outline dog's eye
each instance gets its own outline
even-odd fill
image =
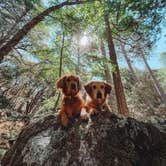
[[[96,86],[94,84],[93,89],[96,89]]]
[[[105,86],[101,85],[101,89],[104,89],[104,87]]]

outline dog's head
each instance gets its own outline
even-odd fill
[[[110,93],[112,88],[110,84],[100,81],[93,81],[85,85],[85,89],[88,94],[92,100],[96,102],[97,104],[101,104],[104,103],[107,95],[108,94]]]
[[[62,77],[56,82],[56,88],[61,90],[64,94],[64,95],[69,96],[73,96],[77,95],[77,94],[81,89],[81,82],[79,77],[74,75],[66,75]]]

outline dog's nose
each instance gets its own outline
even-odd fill
[[[99,90],[97,93],[97,99],[101,99],[102,98],[102,94]]]
[[[72,90],[76,90],[76,85],[75,84],[71,84],[71,88]]]

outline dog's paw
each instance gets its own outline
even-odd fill
[[[110,112],[110,110],[111,110],[109,106],[105,104],[104,106],[103,104],[102,111],[105,112]]]
[[[96,114],[98,114],[98,113],[97,109],[92,108],[91,110],[90,108],[90,115],[92,115],[92,116]]]
[[[66,118],[61,118],[61,123],[64,128],[67,128],[69,123],[69,120]]]
[[[80,118],[83,120],[88,120],[89,118],[88,114],[85,108],[82,108],[80,115]]]

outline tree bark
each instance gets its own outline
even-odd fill
[[[115,107],[115,105],[117,105],[115,97],[112,92],[109,96],[110,98],[110,102],[111,108],[113,112],[117,112],[116,111],[114,111],[118,109],[113,107]],[[108,83],[111,83],[111,75],[109,69],[108,64],[105,64],[104,75],[105,73],[105,78]],[[104,43],[101,36],[100,35],[100,39],[101,47],[100,48],[102,53],[105,59],[106,57],[107,59],[106,52],[105,48]]]
[[[133,68],[130,60],[125,49],[125,45],[121,43],[120,42],[122,52],[126,61],[132,76],[133,80],[136,82],[137,82],[141,83],[139,79],[135,73],[135,72]],[[149,107],[152,111],[154,109],[151,103],[148,99],[147,100],[143,94],[142,95],[142,100],[146,106],[148,108]]]
[[[105,71],[104,69],[106,81],[110,83],[111,81],[111,75],[109,71],[109,68],[107,64],[103,65],[105,66]],[[106,51],[104,45],[104,44],[101,38],[100,37],[101,42],[99,43],[101,43],[101,47],[100,48],[102,53],[105,59],[106,57],[107,59],[106,55]]]
[[[77,53],[77,60],[76,73],[78,76],[80,73],[80,63],[81,65],[80,60],[80,49],[78,44]]]
[[[164,105],[166,106],[166,95],[165,95],[163,90],[157,80],[155,76],[148,63],[143,52],[142,52],[141,56],[142,54],[142,58],[150,75],[151,78],[158,93]]]
[[[11,39],[12,34],[16,33],[16,28],[19,22],[20,23],[22,20],[26,15],[29,11],[31,9],[27,9],[29,10],[24,11],[21,16],[17,19],[15,23],[10,29],[9,31],[8,29],[6,36],[3,37],[0,41],[0,48],[4,46],[3,45],[7,42],[5,41],[9,40],[10,37]]]
[[[62,74],[62,70],[63,56],[63,52],[65,40],[64,28],[63,30],[62,39],[62,44],[60,52],[60,60],[59,73],[59,78],[60,78]],[[54,108],[53,110],[57,110],[55,109],[57,108],[61,93],[59,91],[58,94],[57,99],[55,103]]]
[[[109,18],[107,14],[105,17],[106,30],[107,34],[108,44],[110,59],[111,60],[113,65],[114,65],[113,78],[113,79],[115,90],[117,101],[118,109],[119,113],[127,116],[129,114],[126,101],[123,87],[120,74],[119,68],[116,55],[113,41],[112,34],[110,26]]]
[[[79,75],[80,73],[80,69],[81,61],[80,63],[81,58],[80,60],[81,57],[80,44],[81,37],[80,36],[81,32],[80,31],[76,32],[78,33],[76,39],[76,43],[77,41],[76,46],[76,52],[77,50],[76,55],[76,59],[77,57],[76,62],[76,68],[75,66],[76,74]]]
[[[62,44],[60,52],[60,61],[59,72],[59,76],[60,78],[62,74],[62,70],[63,56],[63,52],[65,40],[65,36],[64,31],[63,29],[62,40]]]
[[[18,44],[20,40],[22,40],[32,28],[33,28],[47,16],[52,12],[61,8],[65,6],[69,6],[78,4],[82,4],[87,2],[89,1],[80,1],[70,2],[66,1],[58,5],[54,6],[51,7],[47,9],[35,17],[33,19],[23,26],[23,28],[18,31],[13,37],[13,38],[4,45],[0,50],[0,61],[3,60],[4,56],[6,56],[12,49],[12,48]]]
[[[133,68],[130,60],[125,49],[125,48],[124,44],[120,43],[122,52],[126,61],[132,76],[133,80],[138,81],[138,79]]]

